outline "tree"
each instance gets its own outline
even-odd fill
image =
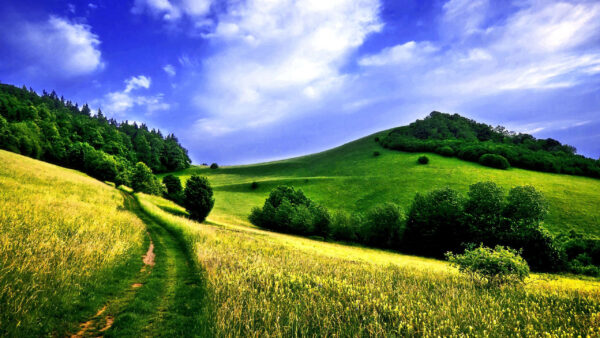
[[[464,239],[465,232],[463,221],[463,197],[457,192],[449,188],[444,188],[433,191],[426,195],[417,193],[410,209],[407,219],[405,235],[405,242],[411,251],[422,254],[441,257],[446,251],[457,249]]]
[[[429,163],[429,159],[428,157],[423,155],[418,158],[418,163],[421,164],[427,164]]]
[[[512,188],[509,192],[506,205],[503,211],[504,216],[516,223],[524,225],[526,224],[537,225],[541,222],[547,213],[547,205],[543,195],[532,186],[528,185],[529,186],[520,186]]]
[[[153,174],[151,169],[143,162],[138,162],[133,170],[133,174],[131,179],[132,189],[136,192],[141,192],[149,194],[160,195],[162,191],[160,182],[158,180]]]
[[[213,163],[210,165],[210,169],[218,169],[219,167],[217,163]]]
[[[404,230],[404,215],[400,207],[392,203],[386,203],[376,206],[369,210],[366,215],[364,221],[361,231],[361,236],[365,244],[377,247],[386,248],[399,248]]]
[[[500,155],[494,154],[484,154],[479,158],[478,162],[483,165],[486,166],[499,169],[507,169],[511,166],[510,165],[509,161],[504,157]]]
[[[204,221],[212,209],[214,205],[213,191],[207,177],[201,177],[193,174],[188,180],[185,187],[183,204],[191,218],[202,223]]]
[[[504,204],[504,190],[492,182],[479,182],[470,186],[468,194],[468,198],[465,203],[465,211],[466,221],[469,225],[469,231],[474,242],[483,242],[487,243],[489,239],[497,238],[499,230],[498,228],[501,223],[501,217]]]
[[[162,182],[166,188],[166,192],[165,197],[177,203],[181,203],[183,199],[183,189],[179,178],[170,174],[163,178]]]

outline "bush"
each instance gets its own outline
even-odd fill
[[[405,240],[406,244],[410,245],[409,249],[416,253],[440,257],[447,251],[457,248],[459,244],[464,241],[466,232],[463,223],[463,197],[457,192],[449,188],[446,188],[433,191],[426,195],[416,194],[408,215],[406,225]]]
[[[504,216],[516,223],[525,224],[539,224],[544,218],[547,213],[547,204],[542,194],[535,189],[534,187],[529,185],[530,186],[521,186],[512,188],[509,192],[506,205],[503,211]]]
[[[454,151],[452,147],[448,146],[444,146],[438,149],[437,148],[437,153],[441,154],[443,156],[449,157],[453,156],[455,152]]]
[[[258,187],[259,186],[257,182],[255,181],[253,181],[250,186],[251,190],[256,190]]]
[[[218,169],[219,167],[217,163],[213,163],[210,165],[210,169]]]
[[[418,158],[418,163],[421,164],[427,164],[429,163],[429,159],[428,157],[423,155]]]
[[[452,265],[458,268],[460,272],[468,274],[472,279],[478,283],[490,286],[496,286],[521,283],[529,276],[529,267],[526,261],[514,250],[507,247],[497,246],[493,249],[481,246],[476,248],[467,250],[461,255],[455,255],[450,252],[446,254],[447,259]]]
[[[380,140],[380,138],[379,137],[375,137],[374,140],[374,141],[378,143]]]
[[[164,188],[158,180],[153,174],[151,169],[147,165],[142,162],[138,162],[133,170],[133,174],[131,180],[131,188],[136,192],[142,192],[147,194],[160,195],[162,194]]]
[[[396,204],[390,203],[386,203],[374,207],[366,213],[360,236],[364,244],[382,248],[398,248],[404,231],[404,215],[400,208]]]
[[[313,202],[305,196],[301,190],[295,190],[294,188],[285,186],[278,186],[271,191],[262,208],[254,208],[249,216],[249,219],[251,223],[260,227],[277,231],[303,235],[313,235],[325,237],[329,232],[329,228],[331,221],[330,216],[326,209]]]
[[[380,152],[378,151],[374,151],[373,154],[374,157],[380,156]]]
[[[213,191],[207,178],[194,175],[192,175],[188,180],[185,187],[183,204],[191,218],[202,223],[204,221],[212,209],[214,205]]]
[[[494,154],[484,154],[479,158],[478,162],[482,165],[494,168],[503,169],[508,169],[510,166],[510,164],[506,158],[500,155]]]
[[[362,222],[363,224],[362,218],[360,214],[351,214],[341,211],[340,211],[333,214],[331,218],[330,231],[329,236],[335,240],[351,242],[357,242],[359,239],[359,233]]]
[[[170,174],[163,178],[163,183],[166,188],[166,192],[165,196],[166,198],[175,202],[181,204],[183,200],[183,189],[179,178]]]

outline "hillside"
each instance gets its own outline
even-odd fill
[[[117,289],[125,287],[130,276],[139,270],[145,235],[144,224],[133,214],[124,209],[124,196],[113,188],[82,173],[0,150],[0,237],[0,336],[47,336],[65,332],[99,309],[107,297]]]
[[[184,180],[192,174],[207,176],[214,188],[216,204],[208,220],[223,223],[240,223],[248,225],[247,217],[254,206],[261,206],[271,189],[281,183],[300,188],[312,199],[333,210],[364,211],[376,204],[388,201],[396,202],[406,210],[417,192],[427,192],[445,185],[465,193],[471,184],[481,181],[492,181],[508,190],[513,186],[530,184],[543,193],[550,205],[550,211],[545,222],[546,227],[555,233],[573,229],[589,234],[600,235],[600,193],[600,180],[591,178],[540,172],[514,168],[502,170],[485,167],[475,163],[428,153],[431,162],[425,166],[417,164],[417,158],[423,153],[407,153],[382,148],[374,139],[386,137],[389,131],[384,131],[318,154],[280,161],[241,166],[222,167],[218,169],[196,166],[173,173]],[[251,184],[254,180],[259,184],[256,190],[251,190]],[[373,151],[379,151],[381,155],[374,157]]]
[[[491,289],[474,286],[471,280],[459,274],[445,262],[372,249],[313,240],[236,225],[199,224],[169,212],[181,214],[183,210],[170,202],[154,196],[135,194],[143,210],[164,227],[181,238],[199,266],[206,281],[206,300],[203,304],[203,310],[195,319],[209,332],[206,336],[335,336],[339,337],[364,336],[540,336],[597,335],[600,322],[600,290],[598,282],[556,276],[532,275],[523,287]]]

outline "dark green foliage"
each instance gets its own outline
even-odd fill
[[[423,155],[418,158],[418,163],[421,164],[428,164],[429,162],[429,158],[427,156]]]
[[[143,124],[119,123],[113,119],[108,120],[100,110],[93,117],[87,104],[80,110],[69,101],[58,98],[55,92],[38,96],[35,92],[0,83],[0,148],[27,156],[80,170],[98,179],[112,181],[118,184],[130,185],[131,172],[134,165],[139,161],[143,162],[154,172],[176,171],[189,167],[190,160],[185,149],[181,147],[174,135],[163,136],[159,130],[150,130]]]
[[[213,163],[210,165],[210,169],[218,169],[219,167],[217,163]]]
[[[408,249],[413,252],[430,256],[434,256],[441,257],[446,251],[453,250],[459,246],[464,240],[466,232],[463,221],[463,198],[459,193],[449,188],[443,188],[431,192],[425,195],[417,193],[409,212],[406,225],[405,240]]]
[[[498,233],[505,229],[500,229],[502,218],[501,218],[504,207],[504,203],[505,195],[504,190],[492,182],[480,182],[470,186],[468,194],[468,198],[465,202],[465,216],[464,220],[473,242],[478,243],[491,243],[493,239],[498,237]]]
[[[256,190],[258,187],[259,186],[257,182],[255,181],[254,180],[251,184],[250,188],[252,189],[250,190]]]
[[[437,112],[433,112],[423,120],[418,120],[407,126],[394,129],[385,137],[380,140],[380,144],[385,148],[411,152],[432,152],[441,154],[445,156],[456,156],[464,160],[477,162],[483,154],[501,155],[513,166],[531,170],[578,175],[600,178],[600,162],[577,154],[575,148],[552,139],[537,139],[530,135],[513,133],[500,126],[494,128],[463,117],[457,114],[451,115]],[[451,154],[446,146],[452,149]]]
[[[558,236],[556,241],[563,252],[565,256],[566,265],[566,269],[572,273],[583,274],[591,276],[596,276],[600,277],[600,239],[596,238],[590,238],[576,232],[572,231],[571,232]]]
[[[207,178],[195,175],[192,175],[188,180],[185,187],[183,204],[191,218],[200,222],[204,221],[212,209],[214,205],[213,191]]]
[[[399,248],[404,230],[404,215],[401,209],[396,204],[390,203],[386,203],[374,207],[366,213],[360,231],[361,242],[371,246],[383,248]]]
[[[380,152],[378,151],[374,151],[373,154],[374,157],[376,157],[380,156]]]
[[[254,207],[248,219],[255,225],[268,229],[283,232],[309,236],[314,235],[324,237],[328,235],[331,218],[327,210],[307,198],[301,190],[295,190],[294,188],[285,186],[278,186],[272,190],[262,209]]]
[[[529,224],[538,225],[544,218],[547,213],[547,204],[542,194],[536,190],[533,186],[519,186],[511,189],[508,196],[506,206],[504,209],[504,216],[519,224]]]
[[[374,140],[374,141],[378,143],[380,140],[380,138],[379,137],[375,137]]]
[[[166,189],[165,197],[175,202],[175,203],[182,204],[183,200],[183,189],[179,178],[170,174],[165,176],[162,181]]]
[[[343,211],[339,211],[333,214],[331,223],[330,228],[330,232],[329,236],[334,240],[350,242],[360,242],[359,238],[359,234],[361,231],[361,225],[363,222],[362,215],[358,214],[350,214]]]
[[[444,156],[449,157],[453,156],[455,152],[454,151],[452,147],[448,146],[441,146],[436,152]]]
[[[481,246],[476,248],[465,250],[463,254],[459,255],[455,255],[450,252],[446,254],[448,261],[460,271],[470,276],[476,282],[488,286],[498,286],[508,284],[514,284],[523,283],[528,276],[530,271],[527,262],[514,250],[500,246],[497,246],[493,249]]]
[[[153,175],[152,171],[146,164],[142,162],[138,162],[135,167],[131,179],[131,185],[132,189],[136,192],[142,192],[147,194],[160,195],[162,194],[164,189],[162,185],[158,179]]]
[[[479,158],[478,162],[482,165],[499,169],[507,169],[511,166],[510,165],[507,159],[501,155],[493,154],[484,154]]]

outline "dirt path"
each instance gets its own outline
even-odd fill
[[[201,323],[202,304],[204,288],[195,267],[183,248],[182,244],[175,235],[171,233],[143,212],[131,196],[125,195],[127,200],[126,207],[137,215],[146,225],[151,240],[147,253],[142,257],[144,265],[130,288],[104,306],[95,316],[81,326],[80,332],[71,337],[111,336],[125,337],[153,336],[204,336],[205,329]]]

